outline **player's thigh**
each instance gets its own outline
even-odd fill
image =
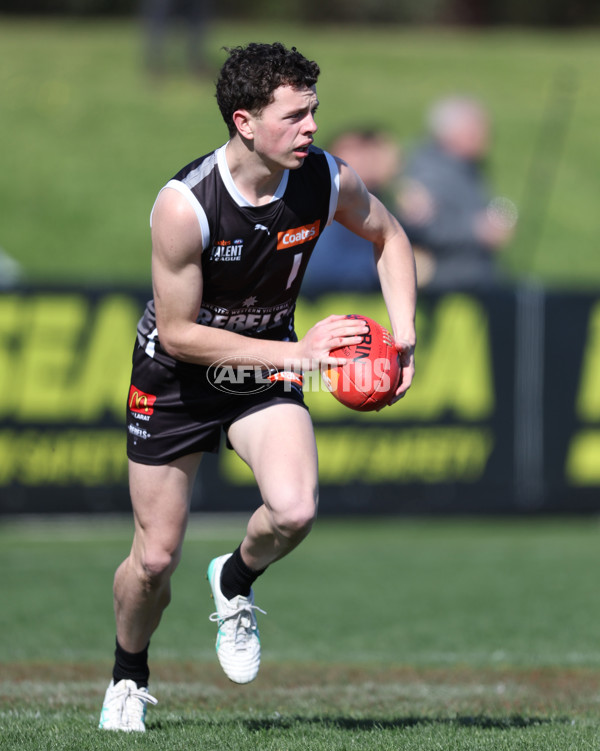
[[[316,501],[318,479],[317,452],[313,426],[309,413],[304,407],[291,402],[272,405],[238,419],[229,427],[228,438],[235,451],[251,468],[261,491],[263,499],[267,505],[305,499]]]
[[[191,496],[195,479],[202,454],[196,453],[181,457],[165,465],[147,465],[129,461],[129,478],[130,492],[134,516],[136,542],[145,549],[149,548],[162,550],[168,553],[174,553],[180,549],[187,525]]]

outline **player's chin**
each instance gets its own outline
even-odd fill
[[[308,150],[304,151],[303,150],[293,151],[293,153],[290,161],[293,161],[294,165],[289,168],[299,168],[304,162],[308,155]]]

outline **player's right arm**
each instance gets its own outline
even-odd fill
[[[280,367],[301,369],[321,363],[340,364],[344,360],[329,357],[330,350],[343,345],[358,343],[366,328],[361,321],[350,321],[341,315],[333,316],[316,323],[298,343],[255,339],[222,329],[197,324],[203,293],[202,258],[203,238],[196,214],[184,196],[169,187],[160,192],[153,211],[152,232],[152,278],[158,335],[162,347],[176,360],[198,364],[209,365],[217,360],[239,364],[252,364],[258,356]]]

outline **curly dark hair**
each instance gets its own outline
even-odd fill
[[[289,51],[282,43],[276,42],[272,44],[250,43],[245,47],[225,48],[229,55],[220,72],[216,87],[216,96],[218,105],[231,137],[237,133],[232,114],[239,109],[244,109],[257,114],[273,100],[273,93],[279,87],[285,85],[300,88],[313,86],[317,81],[320,71],[316,62],[310,61],[293,47]]]

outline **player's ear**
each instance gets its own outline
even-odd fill
[[[240,135],[247,140],[253,140],[254,136],[253,123],[254,118],[248,110],[240,109],[233,112],[233,121]]]

